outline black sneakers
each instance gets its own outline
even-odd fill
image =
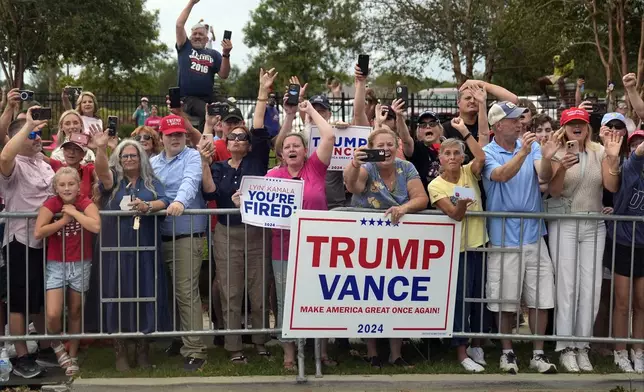
[[[38,365],[34,359],[27,356],[23,356],[16,359],[15,364],[13,367],[13,373],[17,376],[27,379],[35,378],[41,375],[44,371],[42,367]]]

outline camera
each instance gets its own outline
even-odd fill
[[[50,120],[52,115],[52,112],[50,107],[42,107],[44,108],[32,109],[32,119],[37,121],[40,120]]]
[[[34,96],[34,92],[29,90],[19,90],[20,97],[21,101],[33,101]]]

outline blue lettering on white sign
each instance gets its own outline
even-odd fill
[[[325,300],[343,300],[346,296],[357,301],[369,299],[371,293],[376,300],[383,300],[386,292],[388,298],[397,302],[403,301],[410,297],[409,300],[416,302],[425,302],[429,301],[429,296],[422,294],[427,292],[428,288],[426,284],[430,282],[431,278],[427,276],[416,276],[412,278],[411,287],[409,290],[410,283],[408,278],[404,276],[393,276],[387,284],[384,275],[377,278],[372,276],[366,276],[364,282],[362,293],[355,275],[347,275],[340,289],[337,288],[341,284],[342,276],[338,274],[334,275],[330,283],[327,279],[327,275],[323,274],[319,274],[319,279],[322,295]]]

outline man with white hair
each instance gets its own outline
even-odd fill
[[[232,49],[232,41],[225,39],[222,43],[222,53],[206,47],[209,40],[208,35],[208,27],[204,24],[198,23],[192,27],[190,38],[186,36],[185,25],[193,7],[201,0],[190,0],[179,16],[176,23],[176,47],[178,54],[179,73],[178,77],[181,96],[184,103],[184,112],[191,116],[199,118],[201,122],[205,121],[205,109],[206,103],[212,103],[213,88],[215,73],[224,80],[228,77],[230,70],[230,53]]]

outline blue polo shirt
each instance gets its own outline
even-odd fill
[[[534,162],[542,159],[539,143],[533,142],[531,153],[526,158],[519,172],[511,179],[505,183],[492,181],[491,174],[495,169],[507,163],[520,151],[521,142],[517,140],[514,151],[507,151],[494,140],[483,148],[486,155],[486,159],[483,171],[483,183],[486,195],[486,210],[496,212],[542,212],[542,202],[539,187],[538,175],[534,167]],[[503,218],[489,218],[488,223],[489,237],[492,245],[499,246],[519,246],[521,235],[521,220],[517,218],[513,219],[505,219],[505,232],[503,237]],[[529,219],[523,219],[523,244],[535,244],[539,239],[539,225],[541,225],[541,237],[547,233],[543,220]]]
[[[194,149],[186,147],[176,157],[168,158],[164,151],[151,159],[151,165],[157,178],[164,184],[167,196],[172,202],[177,201],[182,203],[186,209],[205,209],[205,202],[202,195],[201,189],[202,171],[200,154]],[[207,215],[183,215],[172,219],[165,219],[160,225],[162,235],[167,236],[173,235],[173,220],[176,235],[182,235],[194,233],[205,233],[207,224]]]

